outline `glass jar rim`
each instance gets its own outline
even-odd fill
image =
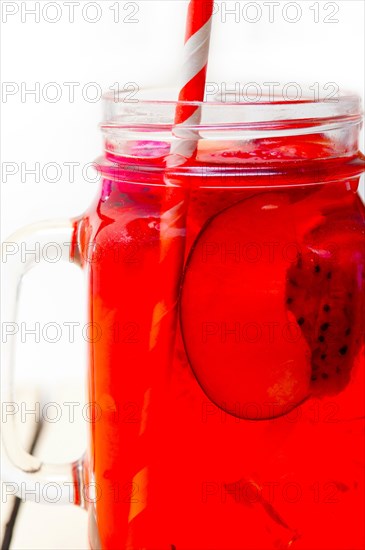
[[[360,124],[363,117],[361,97],[354,93],[341,92],[335,97],[322,96],[314,97],[302,96],[298,99],[286,99],[283,95],[274,97],[262,94],[259,101],[237,101],[237,93],[226,93],[224,99],[203,101],[177,101],[178,89],[170,88],[147,88],[141,89],[132,82],[127,89],[115,92],[109,92],[103,95],[104,115],[101,125],[102,130],[115,129],[134,129],[144,131],[170,131],[175,125],[175,113],[177,108],[196,108],[201,110],[200,122],[192,122],[184,124],[185,128],[193,130],[226,130],[240,129],[245,131],[278,130],[322,127],[315,132],[336,126]]]
[[[245,179],[245,185],[258,185],[258,181],[270,176],[271,185],[281,185],[279,181],[283,177],[298,178],[297,184],[326,181],[334,177],[328,164],[334,165],[341,162],[341,176],[354,177],[364,171],[364,160],[359,151],[359,132],[362,122],[361,98],[355,94],[341,94],[335,99],[321,98],[284,101],[280,100],[255,102],[219,101],[195,102],[178,101],[178,89],[131,88],[122,92],[104,94],[104,119],[101,125],[104,136],[105,160],[102,170],[108,177],[129,180],[152,181],[152,175],[156,176],[156,186],[166,179],[174,185],[184,176],[213,180],[217,178],[217,173],[228,178],[232,175]],[[175,123],[176,109],[185,107],[190,115],[196,111],[195,107],[200,109],[199,116],[194,116],[181,128]],[[194,143],[194,154],[185,154],[188,149]],[[204,182],[201,186],[211,186]]]

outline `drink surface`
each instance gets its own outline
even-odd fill
[[[292,548],[296,550],[354,550],[364,548],[364,375],[363,352],[364,285],[364,210],[357,193],[358,179],[352,174],[361,160],[349,157],[346,161],[323,161],[323,149],[331,145],[308,139],[290,147],[283,141],[275,158],[270,157],[271,144],[237,153],[230,151],[201,152],[193,163],[196,167],[231,161],[239,171],[231,177],[210,176],[209,189],[180,179],[180,186],[156,185],[155,175],[136,184],[125,181],[114,180],[111,168],[104,170],[103,195],[81,221],[79,231],[81,258],[88,256],[87,266],[90,287],[89,318],[97,329],[90,347],[89,398],[97,404],[88,457],[91,478],[99,490],[94,508],[100,545],[102,549],[195,550],[262,550]],[[240,163],[251,166],[265,160],[269,175],[240,174]],[[174,184],[179,176],[162,176]],[[324,183],[311,185],[315,174]],[[298,156],[306,163],[298,166]]]

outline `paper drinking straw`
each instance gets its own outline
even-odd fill
[[[184,50],[183,57],[181,86],[178,100],[182,102],[200,102],[204,100],[210,41],[214,0],[190,0],[188,9]],[[199,135],[198,131],[186,127],[199,125],[201,118],[201,105],[194,105],[178,104],[175,114],[175,120],[174,135],[179,139],[171,146],[171,154],[177,154],[189,158],[196,152]]]
[[[186,216],[187,207],[189,200],[189,190],[184,186],[180,189],[170,185],[166,177],[166,187],[161,206],[160,241],[161,299],[154,308],[150,336],[150,351],[156,355],[160,354],[159,363],[169,365],[171,358],[177,319],[176,315],[178,298],[178,283],[182,272],[185,248]],[[178,103],[176,108],[173,133],[177,138],[171,147],[167,168],[174,166],[177,154],[187,159],[195,155],[199,138],[199,133],[197,129],[189,129],[190,125],[198,126],[201,118],[201,106],[193,102],[200,102],[204,100],[209,48],[214,0],[190,0],[188,9],[184,50],[184,59],[182,67],[182,83],[179,94],[179,101],[192,102],[192,104]],[[166,341],[170,341],[170,347],[166,345]]]
[[[203,102],[204,98],[214,0],[190,0],[188,9],[184,50],[184,59],[182,67],[182,83],[179,94],[179,101],[192,103],[177,103],[175,115],[173,133],[177,139],[172,145],[167,163],[167,168],[175,166],[176,154],[188,158],[193,157],[196,151],[199,138],[199,131],[188,127],[192,125],[196,127],[200,124],[201,112],[201,105],[193,102]],[[167,177],[165,192],[161,206],[160,243],[161,292],[162,300],[157,303],[153,313],[150,342],[150,350],[157,352],[159,341],[165,341],[170,340],[171,346],[169,350],[162,344],[162,354],[166,358],[161,363],[170,364],[175,331],[178,296],[178,284],[183,266],[185,248],[186,218],[187,207],[189,200],[189,189],[184,185],[180,189],[170,185]],[[164,332],[171,337],[160,338]]]
[[[166,180],[166,187],[161,206],[159,276],[157,287],[152,290],[157,298],[152,314],[149,345],[149,358],[151,390],[147,391],[144,407],[149,410],[148,421],[139,434],[144,438],[150,431],[154,433],[153,424],[167,425],[164,388],[173,359],[178,304],[179,282],[183,267],[185,245],[186,213],[189,190],[171,186]],[[204,100],[205,85],[213,8],[214,0],[190,0],[188,10],[184,51],[184,60],[182,68],[182,82],[178,99],[182,102],[199,102]],[[176,138],[171,148],[167,168],[175,163],[176,155],[181,155],[186,158],[194,156],[199,138],[198,130],[189,130],[188,126],[199,126],[201,115],[200,105],[179,104],[176,109],[173,132]],[[145,506],[131,507],[128,520],[129,526],[128,540],[133,544],[133,525],[143,521]],[[140,487],[148,487],[149,479],[149,467],[141,463],[132,480]],[[168,449],[168,438],[160,437],[157,447],[162,456],[159,461],[167,460],[166,469],[171,466]],[[147,445],[149,461],[153,463],[153,449]],[[164,536],[168,537],[167,531]]]

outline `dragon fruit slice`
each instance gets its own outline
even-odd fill
[[[297,260],[288,271],[286,297],[288,309],[294,316],[311,351],[311,393],[319,397],[337,394],[346,387],[350,380],[353,367],[363,344],[364,330],[364,237],[361,225],[349,219],[337,220],[327,219],[323,224],[307,236],[307,243],[298,254]]]
[[[298,405],[308,396],[311,371],[308,360],[309,348],[304,338],[293,338],[289,324],[285,300],[286,276],[289,264],[282,254],[295,225],[288,193],[278,192],[259,194],[220,211],[206,223],[194,243],[187,261],[181,294],[181,329],[188,360],[200,385],[210,400],[227,412],[241,418],[262,419],[281,415]]]

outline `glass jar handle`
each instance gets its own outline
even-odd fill
[[[8,336],[2,344],[2,372],[1,397],[3,406],[2,423],[2,438],[4,462],[3,473],[7,484],[12,486],[12,495],[16,495],[24,501],[51,502],[81,504],[82,460],[74,463],[54,464],[43,463],[40,459],[33,456],[23,449],[16,436],[15,415],[5,410],[5,405],[15,406],[14,393],[15,335]],[[43,252],[45,246],[54,245],[61,251],[61,260],[72,262],[75,225],[70,219],[56,222],[43,222],[30,225],[14,233],[2,246],[2,290],[3,318],[7,323],[16,324],[19,292],[23,276],[33,267],[44,261]],[[33,254],[23,254],[24,249],[31,250]]]

